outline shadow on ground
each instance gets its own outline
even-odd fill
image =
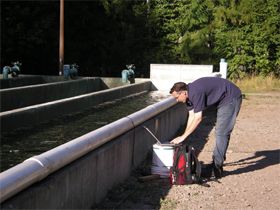
[[[231,162],[224,165],[231,166],[237,165],[241,167],[233,171],[227,171],[225,175],[230,175],[246,173],[254,171],[263,169],[269,166],[275,165],[280,163],[280,149],[275,149],[277,150],[269,150],[259,151],[255,152],[253,156],[246,158],[238,160],[239,161]]]

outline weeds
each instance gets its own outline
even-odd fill
[[[177,202],[173,200],[169,199],[160,199],[160,208],[163,210],[167,210],[171,209],[170,210],[175,208],[177,206]]]
[[[280,79],[277,78],[273,76],[265,76],[267,77],[259,76],[248,76],[243,79],[235,81],[233,81],[241,90],[243,92],[261,92],[276,91],[280,91]]]

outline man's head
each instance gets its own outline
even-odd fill
[[[186,83],[182,82],[178,82],[174,84],[172,88],[171,88],[169,93],[179,102],[181,102],[185,103],[188,97],[188,85]]]

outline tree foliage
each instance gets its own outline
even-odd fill
[[[215,64],[219,63],[220,58],[225,58],[228,63],[230,78],[240,78],[247,74],[264,75],[273,74],[280,77],[280,6],[279,0],[98,0],[78,1],[65,0],[65,63],[78,63],[82,75],[99,76],[118,76],[127,63],[133,63],[137,66],[136,74],[148,76],[149,63]],[[8,65],[10,61],[21,60],[24,73],[47,74],[57,74],[58,62],[59,10],[59,1],[1,1],[1,66]]]
[[[19,60],[23,63],[26,73],[41,74],[49,74],[49,69],[44,67],[47,66],[57,69],[56,66],[58,54],[58,26],[59,22],[55,21],[58,17],[59,13],[58,2],[51,4],[44,1],[35,2],[31,1],[1,1],[1,68],[5,65],[11,65],[11,62]],[[29,66],[28,65],[30,63],[34,64]]]
[[[182,63],[202,63],[217,64],[221,58],[226,58],[229,64],[229,76],[233,78],[240,78],[247,74],[265,75],[272,74],[279,76],[279,58],[280,35],[279,31],[280,25],[280,20],[279,1],[275,0],[188,0],[180,1],[154,0],[151,22],[155,27],[160,40],[158,46],[159,60],[164,63],[169,62]]]
[[[239,1],[231,1],[231,4],[220,4],[218,9],[214,13],[216,20],[215,47],[215,52],[227,58],[229,62],[229,72],[232,77],[236,78],[241,77],[248,73],[251,74],[256,74],[267,75],[273,73],[279,76],[279,49],[280,43],[279,28],[280,24],[279,7],[279,3],[275,0],[243,0]]]
[[[188,59],[184,56],[181,50],[181,45],[180,45],[183,33],[184,33],[183,23],[185,19],[186,15],[185,11],[187,11],[190,6],[189,0],[152,0],[150,7],[150,13],[148,17],[149,24],[151,33],[152,33],[153,42],[156,43],[156,49],[153,62],[168,63],[185,63]]]

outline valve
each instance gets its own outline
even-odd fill
[[[10,73],[12,77],[18,77],[18,76],[20,72],[20,67],[22,64],[18,61],[14,62],[12,62],[12,65],[14,66],[4,66],[3,69],[2,73],[3,75],[3,79],[8,79],[8,76]]]
[[[122,76],[122,81],[123,83],[127,83],[129,80],[130,84],[136,83],[135,82],[135,75],[134,71],[135,69],[135,65],[133,64],[130,64],[126,65],[127,69],[124,69],[121,74]]]
[[[75,79],[78,75],[78,70],[79,66],[75,63],[73,64],[68,64],[64,65],[63,72],[64,70],[64,78],[67,79],[72,78],[70,79]]]

